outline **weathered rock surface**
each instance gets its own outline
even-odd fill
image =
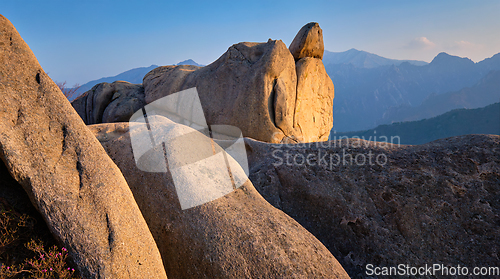
[[[58,88],[43,70],[29,48],[9,21],[0,14],[0,157],[10,173],[24,188],[33,204],[43,216],[55,237],[61,241],[78,267],[82,275],[89,278],[166,278],[160,255],[153,238],[120,171],[107,155],[99,143],[87,128]]]
[[[334,88],[333,83],[329,77],[321,60],[316,58],[305,57],[296,62],[297,80],[297,100],[295,114],[295,125],[301,132],[304,142],[315,142],[327,140],[332,126],[333,117],[331,113],[333,108]]]
[[[499,266],[500,259],[500,136],[470,135],[445,139],[419,146],[367,146],[370,142],[353,139],[326,143],[293,145],[273,145],[246,139],[251,170],[250,179],[263,197],[273,205],[286,213],[315,235],[327,247],[343,266],[352,278],[367,277],[365,265],[384,266],[395,266],[405,264],[418,267],[434,263],[446,266],[467,266],[472,273],[472,267]],[[359,163],[350,163],[351,158]]]
[[[290,53],[282,41],[270,40],[266,43],[241,43],[233,45],[217,60],[211,64],[202,68],[194,66],[172,66],[160,67],[152,71],[145,76],[143,81],[147,104],[164,96],[196,86],[206,118],[208,124],[224,124],[236,126],[242,130],[243,135],[269,142],[279,142],[283,140],[301,140],[301,136],[293,126],[293,114],[295,109],[296,93],[296,77],[294,61]]]
[[[124,122],[128,122],[133,113],[145,106],[144,87],[140,84],[133,84],[123,81],[116,81],[112,83],[101,83],[96,85],[90,90],[81,95],[71,103],[74,108],[87,125],[101,123]]]
[[[297,63],[299,75],[295,68],[294,59],[282,41],[270,40],[266,43],[243,43],[235,44],[215,62],[202,68],[194,66],[172,66],[160,67],[147,74],[143,81],[147,104],[165,96],[193,87],[197,88],[208,124],[224,124],[236,126],[242,130],[244,136],[268,142],[305,142],[326,140],[333,124],[332,105],[334,94],[333,85],[323,66],[322,62],[318,59],[301,61]]]
[[[111,157],[123,172],[127,181],[159,247],[169,278],[349,278],[336,260],[322,244],[296,222],[272,206],[263,199],[248,180],[243,186],[220,198],[205,204],[182,211],[170,173],[154,173],[140,171],[136,165],[131,144],[130,133],[134,133],[135,129],[130,132],[128,123],[89,125]],[[170,133],[181,126],[166,120],[162,128],[166,133]]]
[[[267,142],[311,142],[327,140],[333,123],[333,106],[334,88],[331,80],[325,70],[321,60],[324,49],[321,29],[317,23],[309,23],[300,30],[290,48],[299,53],[295,62],[294,58],[281,40],[270,40],[266,43],[239,43],[232,46],[217,60],[208,66],[202,67],[188,65],[166,66],[156,68],[148,73],[143,80],[144,87],[117,81],[111,84],[101,83],[71,103],[87,125],[92,124],[127,121],[132,114],[143,106],[168,95],[196,86],[208,125],[232,125],[242,130],[244,136]]]
[[[302,27],[297,34],[290,45],[289,49],[295,59],[298,60],[302,58],[307,57],[322,59],[324,52],[324,47],[322,30],[317,22],[311,22]]]

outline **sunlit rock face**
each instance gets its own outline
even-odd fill
[[[315,22],[311,22],[302,27],[299,31],[290,45],[289,48],[295,60],[299,60],[306,57],[317,58],[321,60],[323,57],[324,51],[324,47],[322,30],[319,25],[319,24]]]
[[[239,128],[244,136],[267,142],[311,142],[327,140],[333,124],[333,109],[334,86],[323,65],[322,58],[324,49],[321,29],[317,23],[309,23],[301,29],[288,49],[281,40],[270,40],[265,43],[254,43],[244,42],[233,45],[216,61],[205,67],[185,65],[159,67],[151,71],[144,77],[143,86],[120,82],[100,84],[73,101],[73,105],[86,124],[92,124],[127,121],[140,106],[148,104],[168,95],[191,88],[198,90],[204,114],[209,125],[231,125]]]
[[[166,278],[159,251],[143,217],[125,180],[120,171],[82,121],[58,87],[43,70],[29,48],[9,21],[0,14],[0,158],[10,174],[24,189],[36,209],[40,212],[54,236],[67,248],[70,256],[80,272],[86,278]]]
[[[309,142],[327,140],[329,132],[333,124],[333,108],[334,87],[322,64],[323,45],[322,30],[316,22],[305,26],[301,30],[292,44],[291,49],[298,53],[296,59],[281,40],[270,40],[266,43],[241,43],[233,45],[217,60],[211,64],[202,68],[194,66],[170,66],[160,67],[147,74],[144,79],[145,98],[148,103],[170,94],[193,87],[197,88],[208,124],[226,124],[235,126],[241,129],[244,136],[267,142]]]
[[[174,278],[349,278],[342,267],[321,242],[291,218],[265,201],[248,180],[242,181],[246,176],[229,155],[226,164],[220,155],[227,148],[214,142],[214,149],[209,144],[210,139],[195,129],[176,123],[164,117],[153,117],[150,125],[155,146],[150,153],[146,151],[136,152],[133,141],[145,134],[144,124],[139,122],[98,124],[89,126],[110,156],[122,171],[146,220],[161,253],[168,276]],[[233,176],[235,188],[227,178],[228,166]],[[200,176],[207,176],[211,180],[206,183],[199,183]],[[194,190],[194,194],[185,194]]]

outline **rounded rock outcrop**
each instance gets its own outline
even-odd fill
[[[30,49],[9,21],[0,14],[0,108],[0,158],[13,178],[21,185],[35,207],[40,212],[55,238],[66,247],[82,276],[86,278],[167,278],[157,246],[122,174],[80,118],[57,86],[44,71]]]
[[[146,105],[144,97],[144,87],[140,84],[134,84],[123,81],[116,81],[112,83],[105,82],[95,85],[93,88],[77,98],[71,103],[77,112],[87,125],[102,123],[127,122],[134,112]]]
[[[167,157],[169,172],[145,172],[138,168],[142,159],[135,160],[132,140],[140,130],[136,126],[146,124],[134,122],[132,123],[119,123],[101,124],[89,126],[110,156],[122,171],[148,224],[160,250],[169,277],[178,278],[349,278],[339,263],[315,237],[288,216],[265,201],[248,179],[242,186],[219,198],[195,207],[183,210],[180,201],[179,190],[171,173],[176,158],[182,161],[186,159],[178,153]],[[177,136],[177,131],[192,129],[166,119],[150,124],[155,135],[162,134],[169,138]],[[169,153],[169,143],[163,145]],[[162,148],[162,144],[156,146]]]
[[[289,49],[293,56],[296,61],[302,58],[307,57],[322,59],[324,52],[324,47],[322,30],[317,22],[311,22],[302,27],[293,40],[289,47]]]
[[[244,42],[232,45],[219,59],[204,67],[186,65],[164,66],[153,69],[143,78],[143,85],[107,84],[100,84],[72,103],[75,108],[86,124],[127,121],[133,109],[139,110],[142,103],[148,104],[167,96],[191,88],[196,87],[208,125],[230,125],[238,127],[244,136],[271,143],[308,142],[327,140],[333,124],[333,106],[334,88],[321,60],[324,48],[321,27],[316,23],[310,23],[303,27],[297,35],[289,50],[281,40],[269,40],[264,43]]]

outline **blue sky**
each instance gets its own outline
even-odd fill
[[[0,13],[10,20],[33,51],[44,69],[56,81],[66,81],[70,85],[117,74],[135,67],[174,64],[190,58],[201,64],[209,64],[226,51],[232,44],[243,41],[266,41],[270,38],[283,40],[288,46],[301,26],[312,21],[319,22],[324,34],[325,49],[337,52],[354,48],[378,54],[389,58],[431,61],[434,56],[443,51],[463,57],[468,57],[477,62],[500,52],[500,1],[494,0],[469,1],[459,0],[427,1],[395,1],[257,1],[116,1],[102,0],[98,1],[50,0],[44,1],[22,0],[0,0]]]

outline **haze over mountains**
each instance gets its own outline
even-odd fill
[[[353,48],[343,52],[335,52],[325,51],[324,54],[323,60],[325,64],[351,64],[357,67],[364,68],[373,68],[381,66],[392,65],[399,65],[404,62],[408,62],[411,64],[420,66],[429,64],[425,61],[411,60],[403,60],[391,59],[387,58],[374,54],[365,51],[361,51]]]
[[[354,49],[342,52],[333,52],[325,51],[323,61],[325,67],[335,86],[334,113],[334,130],[338,132],[358,131],[370,129],[382,124],[389,124],[395,122],[419,120],[436,116],[457,108],[478,108],[500,101],[500,53],[477,63],[467,58],[463,58],[443,53],[439,54],[429,63],[423,61],[390,59],[371,53]],[[95,84],[120,80],[136,83],[142,83],[143,76],[158,65],[132,69],[118,75],[88,82],[80,87],[79,94],[91,89]],[[190,59],[177,64],[202,66]]]
[[[411,121],[433,117],[455,109],[463,108],[472,109],[486,106],[496,102],[500,102],[500,71],[492,71],[471,87],[466,87],[460,90],[439,94],[431,94],[419,105],[414,107],[406,105],[389,109],[381,120],[379,124],[389,124],[392,122],[398,122]],[[496,120],[500,121],[500,117]]]
[[[339,139],[343,137],[351,138],[356,137],[367,140],[387,142],[397,144],[407,144],[414,145],[427,143],[438,139],[470,134],[491,134],[500,135],[500,103],[495,103],[484,107],[473,109],[455,109],[438,116],[428,119],[424,119],[416,121],[402,122],[394,123],[390,125],[381,125],[371,130],[341,133],[331,133],[330,139]]]
[[[334,129],[338,132],[356,131],[370,129],[381,123],[390,123],[396,120],[388,117],[397,107],[417,107],[432,94],[437,95],[449,92],[458,91],[466,87],[472,87],[493,70],[500,70],[500,54],[476,63],[467,58],[463,58],[440,52],[429,64],[419,66],[405,62],[399,64],[385,65],[374,67],[366,67],[361,65],[375,65],[369,60],[374,56],[366,55],[367,61],[345,64],[336,64],[332,62],[342,60],[324,61],[325,67],[335,86],[334,113]],[[500,91],[493,86],[490,91],[483,94],[487,99],[499,101]],[[492,103],[479,101],[482,106]],[[424,115],[421,117],[430,117],[434,115]]]

